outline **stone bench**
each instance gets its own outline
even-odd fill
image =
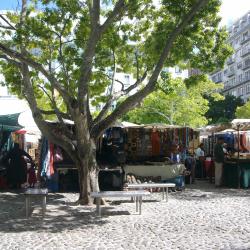
[[[100,204],[101,198],[116,197],[122,198],[127,197],[135,197],[136,199],[136,212],[138,212],[138,207],[139,209],[139,214],[141,214],[142,198],[142,196],[146,196],[150,195],[150,192],[142,190],[137,190],[135,191],[109,191],[93,192],[90,194],[92,198],[96,198],[96,209],[99,216],[101,216],[101,206]]]
[[[31,198],[33,198],[37,197],[42,199],[42,214],[43,218],[45,216],[46,206],[46,198],[48,194],[48,189],[33,188],[29,188],[24,192],[25,198],[25,202],[26,218],[28,218],[30,214],[31,200]]]
[[[174,187],[177,185],[173,183],[142,183],[140,184],[128,184],[127,187],[129,189],[141,189],[139,190],[146,188],[161,188],[162,190],[162,195],[164,201],[164,196],[166,197],[166,201],[168,201],[168,188],[170,187]]]

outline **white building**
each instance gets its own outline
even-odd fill
[[[222,91],[223,95],[231,94],[237,97],[241,97],[245,102],[249,99],[250,95],[250,10],[245,15],[232,24],[233,25],[228,28],[229,36],[228,40],[234,49],[234,54],[227,60],[223,69],[217,71],[210,75],[212,80],[217,83],[224,83],[224,88]]]

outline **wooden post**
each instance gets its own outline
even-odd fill
[[[237,127],[238,141],[238,147],[237,160],[237,164],[238,180],[238,188],[240,188],[240,184],[241,172],[239,158],[240,154],[239,150],[240,152],[240,133],[239,128],[240,130],[240,126],[238,123]]]

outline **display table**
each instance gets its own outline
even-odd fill
[[[226,161],[224,165],[223,176],[224,185],[228,187],[237,188],[239,187],[248,188],[250,187],[250,159],[231,159]]]
[[[174,178],[180,175],[182,175],[185,168],[184,164],[170,164],[166,165],[159,163],[159,165],[128,165],[124,166],[124,170],[126,175],[129,174],[133,174],[139,176],[147,177],[148,176],[156,177],[160,176],[162,180]]]

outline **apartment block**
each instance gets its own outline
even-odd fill
[[[228,41],[234,49],[234,53],[231,57],[227,59],[223,69],[213,72],[210,76],[213,81],[217,83],[223,83],[225,88],[221,91],[223,95],[231,94],[237,97],[241,97],[245,102],[250,98],[250,10],[246,14],[235,22],[229,27],[228,26],[229,37]]]

